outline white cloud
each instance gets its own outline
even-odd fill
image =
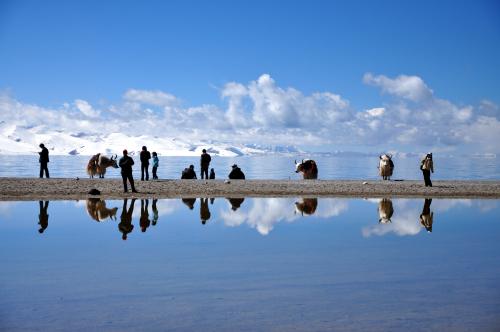
[[[80,99],[51,108],[21,102],[4,92],[0,92],[0,113],[2,117],[0,139],[14,150],[25,150],[27,146],[52,139],[55,146],[63,140],[62,133],[69,133],[72,145],[89,147],[100,141],[104,147],[110,134],[117,133],[130,137],[158,137],[166,140],[181,137],[187,142],[192,141],[209,140],[234,144],[254,143],[276,145],[323,146],[323,150],[341,146],[361,146],[368,150],[381,147],[409,151],[430,151],[460,149],[461,152],[500,152],[500,130],[499,107],[490,100],[482,100],[478,106],[460,105],[438,98],[420,77],[401,75],[394,78],[366,73],[363,79],[365,83],[381,88],[383,93],[392,97],[386,104],[357,111],[352,109],[348,100],[336,93],[329,91],[306,94],[293,87],[280,87],[269,74],[264,74],[249,83],[229,82],[220,89],[222,105],[206,104],[184,107],[177,97],[166,92],[130,89],[124,93],[122,102],[97,108],[87,101]],[[14,141],[20,137],[24,138],[22,142]]]
[[[427,87],[427,86],[421,78],[417,76],[413,76],[401,75],[393,79],[387,77],[383,75],[374,76],[372,73],[366,73],[363,78],[364,83],[380,87],[383,92],[416,102],[420,101],[424,101],[432,97],[433,91]]]

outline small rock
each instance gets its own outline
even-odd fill
[[[368,182],[364,181],[366,182],[361,183],[364,185],[368,184]]]
[[[230,182],[230,180],[225,180],[224,182],[225,184],[229,184]]]

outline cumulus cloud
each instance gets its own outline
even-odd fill
[[[432,89],[418,76],[400,75],[394,78],[368,73],[362,78],[366,84],[379,88],[385,96],[391,96],[383,105],[371,105],[361,110],[352,109],[349,101],[337,93],[331,91],[315,92],[308,95],[293,87],[282,87],[267,73],[250,82],[229,82],[220,89],[221,105],[205,104],[186,107],[176,96],[164,91],[132,89],[126,90],[120,103],[96,107],[87,101],[79,99],[51,108],[24,103],[4,92],[0,92],[0,110],[3,120],[0,138],[8,142],[22,133],[28,135],[27,144],[68,132],[75,137],[92,136],[94,141],[105,140],[104,135],[115,133],[136,137],[146,135],[164,138],[184,137],[188,142],[206,139],[234,144],[257,143],[275,145],[322,146],[323,151],[345,146],[358,146],[378,151],[380,147],[410,151],[453,150],[499,153],[500,147],[497,143],[500,139],[499,106],[489,100],[481,100],[478,106],[456,104],[451,101],[438,98]]]

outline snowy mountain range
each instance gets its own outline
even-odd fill
[[[139,152],[142,146],[146,145],[149,151],[156,151],[159,155],[168,156],[199,156],[202,149],[206,149],[210,154],[227,157],[250,155],[303,153],[294,146],[269,146],[253,144],[234,144],[212,141],[214,140],[191,142],[177,137],[163,137],[143,135],[139,136],[131,136],[120,133],[100,134],[80,132],[50,131],[45,126],[25,127],[6,123],[5,121],[0,121],[0,155],[31,154],[38,152],[40,143],[44,143],[52,155],[93,155],[99,152],[120,155],[122,150],[126,148],[133,155]]]

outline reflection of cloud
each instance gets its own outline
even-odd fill
[[[399,214],[395,217],[392,218],[392,223],[382,224],[378,224],[371,226],[365,227],[361,230],[364,237],[369,237],[373,235],[381,236],[389,233],[393,233],[400,236],[412,235],[416,235],[420,232],[422,228],[419,222],[419,217],[420,213],[416,210],[410,210]]]
[[[243,207],[236,211],[226,210],[219,212],[220,216],[226,226],[239,226],[245,223],[254,228],[262,235],[266,235],[273,230],[275,224],[281,222],[293,222],[299,219],[301,216],[295,213],[295,203],[298,199],[286,198],[256,198],[251,200],[251,206],[245,210]],[[321,199],[314,216],[321,218],[327,218],[338,215],[348,209],[347,200],[329,199]]]
[[[18,202],[12,202],[4,201],[0,201],[0,215],[4,215],[5,216],[10,215],[10,213],[16,208],[14,207],[20,203]]]
[[[432,205],[434,210],[440,212],[444,212],[450,210],[459,206],[472,207],[473,200],[469,199],[434,199]]]

